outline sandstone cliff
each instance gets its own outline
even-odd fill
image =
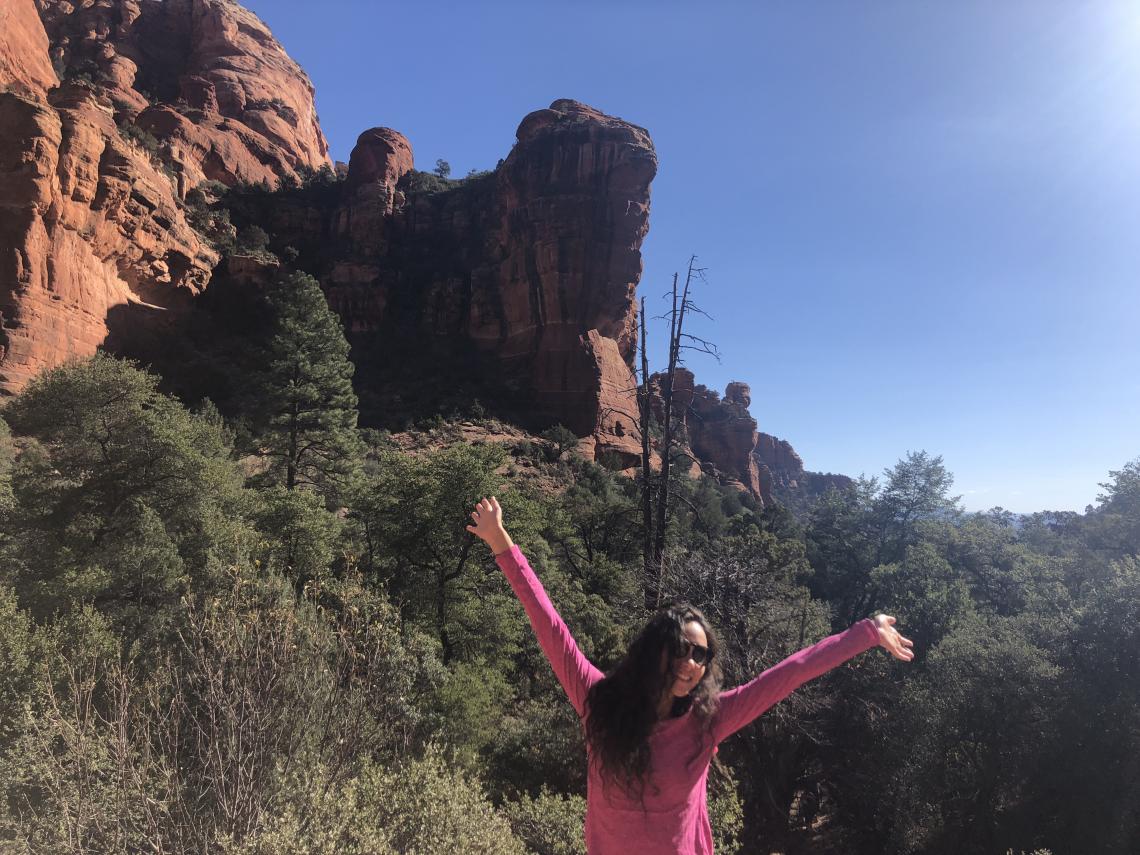
[[[279,177],[328,163],[327,146],[317,124],[311,83],[254,15],[226,0],[92,0],[82,3],[48,0],[6,0],[0,30],[0,277],[0,393],[17,392],[34,374],[73,355],[90,355],[108,336],[108,317],[117,307],[142,306],[162,315],[183,310],[208,281],[219,256],[188,223],[185,194],[203,180],[276,182]]]
[[[537,424],[561,422],[584,438],[583,450],[592,454],[616,453],[627,466],[637,459],[635,382],[628,365],[634,345],[635,292],[641,271],[640,245],[648,229],[649,187],[658,163],[647,131],[572,100],[561,100],[522,119],[514,147],[495,170],[457,182],[415,172],[409,141],[396,131],[376,127],[359,136],[345,179],[322,192],[250,193],[233,202],[235,223],[260,223],[273,235],[273,249],[298,251],[298,264],[319,278],[352,343],[365,419],[372,422],[420,395],[427,411],[437,411],[458,384],[470,396],[504,401]]]

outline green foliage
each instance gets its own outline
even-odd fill
[[[39,659],[31,618],[26,612],[18,608],[14,590],[0,587],[0,753],[17,734],[25,703],[30,699],[34,674],[34,665]],[[2,764],[0,766],[0,777],[4,777]]]
[[[577,448],[579,440],[576,434],[559,423],[543,432],[542,437],[551,445],[550,454],[552,460],[557,460],[565,453],[572,452]]]
[[[951,497],[948,492],[953,483],[953,477],[946,469],[940,456],[931,457],[926,451],[910,452],[893,467],[884,472],[885,483],[875,502],[874,512],[879,528],[879,545],[878,562],[885,563],[898,560],[907,547],[916,541],[920,523],[924,521],[946,519],[960,512],[959,497]]]
[[[1140,561],[1128,557],[1112,564],[1107,578],[1101,579],[1078,608],[1075,624],[1064,646],[1069,653],[1054,741],[1040,750],[1048,758],[1050,775],[1040,777],[1052,788],[1053,798],[1043,804],[1039,813],[1048,818],[1057,851],[1090,851],[1120,853],[1134,851],[1140,841],[1137,807],[1140,797]]]
[[[99,615],[87,609],[38,632],[41,664],[15,741],[3,755],[0,834],[32,851],[211,851],[220,846],[240,847],[253,831],[277,815],[304,817],[322,807],[305,803],[315,779],[326,792],[354,786],[367,755],[392,763],[410,755],[431,734],[417,704],[438,689],[439,665],[414,636],[401,636],[393,608],[351,579],[311,588],[299,604],[281,580],[236,572],[229,590],[199,606],[185,602],[178,642],[156,668],[139,669],[138,661],[125,660]]]
[[[250,99],[245,102],[245,110],[254,111],[266,111],[275,113],[288,123],[295,126],[299,118],[295,111],[279,98],[272,98],[268,99]]]
[[[353,365],[348,359],[349,347],[338,319],[329,307],[317,281],[308,275],[295,273],[277,283],[269,298],[274,317],[272,332],[259,360],[260,370],[250,380],[250,409],[255,440],[255,453],[264,459],[268,467],[256,480],[261,485],[278,484],[289,490],[304,486],[319,490],[329,503],[337,503],[358,469],[361,445],[356,433],[357,399],[352,387]]]
[[[297,276],[272,294],[273,327],[248,393],[256,458],[244,460],[256,490],[243,486],[227,427],[211,405],[194,414],[158,391],[156,378],[105,356],[48,371],[4,407],[0,435],[0,847],[22,852],[581,852],[585,764],[581,728],[490,554],[463,529],[477,497],[498,495],[510,527],[588,657],[611,667],[643,620],[640,512],[636,482],[568,453],[573,437],[557,428],[514,455],[527,476],[512,483],[505,446],[462,443],[458,429],[439,417],[418,439],[369,433],[369,457],[361,463],[346,343],[315,282]],[[1084,515],[961,514],[941,459],[921,453],[906,456],[882,479],[827,493],[802,522],[707,479],[678,475],[663,586],[702,607],[720,636],[727,686],[741,682],[821,636],[879,610],[895,613],[921,655],[905,666],[873,652],[804,687],[721,747],[729,775],[710,774],[709,808],[718,852],[751,852],[757,839],[785,851],[976,853],[1026,851],[1129,853],[1140,845],[1140,563],[1140,461],[1111,473],[1097,506]],[[292,488],[288,476],[290,426],[322,455],[296,454]],[[211,211],[225,189],[203,187],[186,204]],[[522,485],[557,485],[543,496]]]
[[[723,855],[739,855],[743,843],[744,819],[743,805],[737,791],[737,784],[735,778],[727,767],[715,768],[709,775],[708,812],[714,840],[714,851]]]
[[[896,743],[892,752],[896,771],[883,802],[892,813],[892,852],[981,853],[999,851],[1033,839],[1042,824],[1032,793],[1024,784],[1039,777],[1043,765],[1052,762],[1039,751],[1043,735],[1047,741],[1055,722],[1054,707],[1062,673],[1047,651],[1035,643],[1033,626],[1016,619],[965,622],[931,652],[927,669],[907,685],[900,702],[898,728],[908,735],[907,743]]]
[[[157,379],[124,362],[100,354],[89,361],[71,363],[44,373],[7,405],[3,414],[22,441],[12,478],[15,507],[3,525],[12,542],[10,572],[22,600],[39,616],[78,602],[96,602],[128,640],[161,629],[178,598],[192,587],[211,584],[220,566],[240,559],[248,545],[248,531],[242,520],[241,479],[219,425],[188,412],[179,403],[157,391]]]
[[[556,793],[582,793],[586,785],[585,746],[580,721],[570,706],[540,653],[535,651],[527,663],[520,667],[516,690],[526,686],[529,696],[512,704],[501,704],[499,719],[500,726],[494,740],[485,752],[485,766],[488,783],[493,787],[496,799],[517,799],[523,794],[536,795],[546,788]],[[527,664],[533,665],[535,671],[528,671]]]
[[[3,521],[13,512],[14,498],[12,491],[12,470],[17,454],[7,422],[0,416],[0,564],[7,564],[4,559],[7,542]],[[4,570],[0,570],[0,585],[6,577]]]
[[[187,221],[216,251],[227,253],[235,252],[237,245],[237,232],[232,223],[229,209],[220,204],[229,189],[219,181],[206,181],[186,194]]]
[[[267,232],[258,225],[249,225],[239,230],[237,234],[235,252],[244,255],[263,255],[268,253],[270,238]]]
[[[437,173],[412,170],[403,177],[398,185],[400,189],[409,194],[421,193],[427,195],[447,191],[459,186],[460,182]]]
[[[638,595],[637,590],[631,590],[622,565],[633,565],[641,555],[640,513],[635,483],[600,466],[577,458],[571,460],[570,483],[557,501],[557,514],[549,521],[546,536],[559,550],[573,576],[582,581],[585,590],[602,595],[613,604]]]
[[[872,581],[878,590],[880,608],[898,618],[916,640],[915,653],[920,657],[950,632],[957,623],[974,613],[974,603],[965,579],[938,552],[932,544],[920,543],[909,548],[902,563],[880,565],[871,572]]]
[[[514,836],[507,821],[485,798],[478,781],[450,768],[438,750],[429,750],[424,757],[391,769],[371,764],[357,777],[333,791],[318,778],[306,787],[306,799],[265,822],[261,830],[242,845],[225,849],[229,855],[275,855],[284,851],[328,855],[395,855],[400,852],[421,855],[453,855],[458,852],[477,852],[489,855],[526,855],[524,844]]]
[[[259,559],[263,567],[269,568],[292,579],[299,588],[307,582],[325,576],[334,558],[343,526],[342,520],[334,513],[328,511],[320,497],[311,491],[289,490],[277,485],[262,491],[257,498],[253,518],[258,529],[263,535]]]
[[[1122,469],[1109,472],[1110,480],[1100,485],[1103,491],[1098,498],[1098,505],[1083,523],[1083,538],[1096,557],[1102,561],[1110,561],[1128,556],[1140,556],[1140,458],[1127,463]]]
[[[446,161],[442,159],[437,159],[434,170],[433,169],[434,174],[441,178],[446,179],[450,176],[451,170],[450,164]]]
[[[473,446],[455,445],[415,459],[394,452],[380,455],[377,470],[353,505],[364,543],[363,566],[384,582],[409,615],[432,631],[441,642],[445,663],[458,657],[472,661],[484,653],[499,656],[517,642],[521,627],[508,632],[511,597],[485,547],[464,530],[472,507],[481,496],[502,494],[503,478],[496,471],[505,461],[504,451],[496,445]],[[525,498],[512,492],[501,496],[504,511],[512,521],[512,533],[523,542],[528,538],[527,514],[534,510]]]
[[[435,695],[432,707],[445,721],[445,740],[464,766],[475,769],[479,753],[496,737],[501,725],[503,699],[509,697],[511,688],[503,671],[502,662],[489,663],[481,658],[471,661],[454,662],[448,670],[447,676]]]
[[[119,132],[124,138],[138,145],[151,155],[157,155],[160,148],[160,143],[154,135],[132,122],[125,122],[118,125]]]
[[[585,798],[578,796],[564,796],[552,793],[543,788],[535,799],[524,793],[519,801],[506,803],[504,811],[516,836],[524,843],[528,851],[540,855],[586,855],[584,824],[586,808]]]

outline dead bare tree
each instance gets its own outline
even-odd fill
[[[651,396],[646,345],[644,298],[641,303],[641,382],[639,394],[643,481],[642,486],[642,504],[644,536],[645,607],[655,611],[661,604],[661,585],[670,503],[670,468],[679,444],[673,412],[674,385],[677,368],[683,364],[682,351],[693,350],[711,355],[719,360],[719,352],[715,344],[684,331],[685,318],[693,312],[710,317],[693,302],[690,293],[695,279],[705,280],[705,269],[696,267],[696,255],[690,257],[685,282],[679,293],[679,274],[674,273],[671,294],[671,309],[665,317],[669,322],[669,343],[667,368],[659,387],[662,406],[662,436],[659,446],[660,468],[655,480],[650,468],[650,424]]]

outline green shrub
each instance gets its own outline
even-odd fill
[[[321,497],[312,490],[288,490],[279,485],[260,492],[254,518],[257,528],[264,536],[260,543],[259,556],[263,566],[289,577],[300,588],[307,581],[320,578],[326,574],[334,558],[342,523],[337,515],[327,510]]]
[[[514,832],[534,855],[586,855],[584,828],[586,805],[584,797],[553,794],[543,789],[535,799],[524,793],[519,801],[505,803],[503,809]]]
[[[311,855],[454,855],[477,852],[481,855],[528,855],[522,841],[515,837],[505,817],[495,810],[482,791],[478,781],[452,769],[437,750],[430,750],[424,758],[388,769],[378,765],[366,766],[358,777],[336,787],[329,787],[320,771],[303,773],[303,784],[292,787],[300,796],[277,814],[265,816],[259,830],[241,844],[222,847],[228,855],[277,855],[281,853],[305,853]]]
[[[708,809],[714,840],[714,851],[720,855],[735,855],[740,851],[744,828],[743,805],[739,796],[735,779],[728,767],[720,766],[710,770]]]
[[[579,439],[575,433],[559,423],[542,433],[542,438],[546,440],[551,446],[549,453],[552,461],[560,458],[564,453],[571,452],[577,448]]]
[[[236,245],[236,251],[241,254],[247,254],[252,255],[269,251],[270,235],[262,227],[255,225],[250,225],[239,230]]]
[[[413,170],[405,175],[399,182],[398,188],[409,194],[419,193],[426,194],[432,194],[450,190],[460,185],[460,181],[451,179],[441,175],[428,172],[421,172]]]
[[[158,154],[160,147],[160,142],[154,135],[139,126],[132,121],[125,121],[118,124],[118,130],[123,138],[138,145],[153,157]]]

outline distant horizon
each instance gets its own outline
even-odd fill
[[[758,429],[790,442],[810,471],[876,476],[912,450],[941,455],[969,511],[1085,511],[1112,472],[1140,455],[1140,353],[1133,326],[1140,313],[1140,150],[1133,143],[1140,135],[1140,8],[1121,2],[1078,7],[1062,2],[827,5],[711,3],[695,8],[676,3],[586,4],[530,6],[504,0],[469,8],[429,2],[406,8],[334,0],[317,11],[298,0],[246,1],[311,77],[332,159],[346,161],[359,133],[373,126],[390,126],[409,137],[420,170],[447,159],[456,176],[492,167],[510,151],[516,126],[527,113],[567,96],[649,129],[659,156],[640,289],[650,308],[694,252],[709,274],[696,299],[716,321],[695,324],[692,331],[718,343],[724,360],[690,359],[697,381],[720,392],[732,379],[750,384]]]

